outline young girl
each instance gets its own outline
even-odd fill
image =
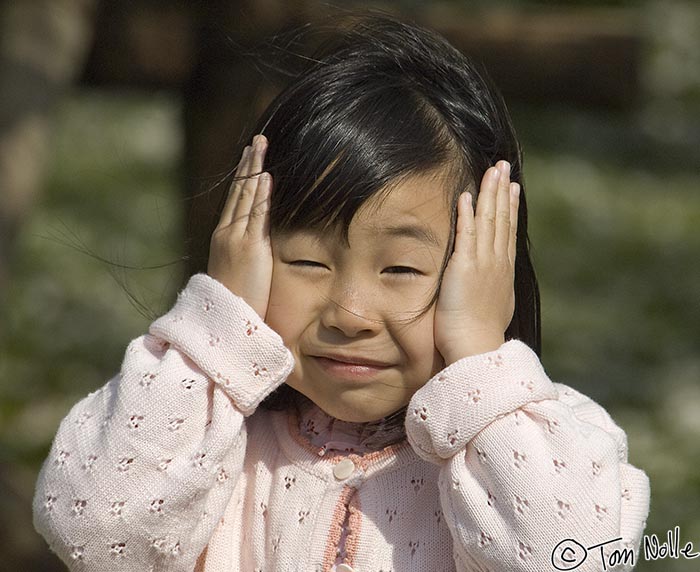
[[[502,101],[466,59],[438,35],[387,17],[362,17],[321,50],[308,70],[270,105],[256,127],[252,146],[246,147],[212,237],[207,273],[193,275],[172,309],[129,345],[119,375],[77,404],[62,423],[38,481],[34,506],[35,526],[73,571],[334,571],[338,572],[487,571],[604,570],[598,550],[616,551],[630,569],[648,513],[649,489],[645,474],[627,463],[626,437],[599,405],[572,389],[550,381],[539,362],[539,297],[529,257],[519,147]]]

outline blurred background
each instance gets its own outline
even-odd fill
[[[37,473],[60,421],[74,403],[118,372],[126,345],[169,307],[187,275],[206,266],[206,250],[224,177],[238,159],[233,155],[243,133],[285,81],[274,54],[265,38],[290,38],[289,30],[341,10],[312,0],[184,1],[0,0],[0,555],[0,571],[51,571],[64,570],[31,526],[31,501]],[[649,473],[653,500],[646,533],[662,536],[679,524],[682,544],[691,540],[700,549],[700,24],[700,4],[694,1],[566,1],[539,3],[512,0],[423,2],[399,0],[381,3],[343,3],[343,8],[375,6],[435,28],[484,65],[503,91],[522,142],[533,258],[541,286],[543,321],[543,365],[553,380],[571,385],[603,404],[629,436],[631,462]],[[637,570],[698,571],[697,559],[638,563]]]

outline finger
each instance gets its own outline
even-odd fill
[[[247,176],[251,147],[247,145],[243,150],[242,155],[234,175],[234,179],[229,190],[228,196],[220,217],[219,227],[227,226],[232,223],[233,214],[240,192],[245,180],[241,178]]]
[[[518,216],[520,197],[520,185],[517,183],[511,183],[510,188],[510,233],[508,249],[508,257],[513,264],[515,261],[517,250],[516,251],[517,244],[516,242],[517,238]]]
[[[258,135],[254,138],[254,143],[249,161],[248,177],[244,182],[234,210],[232,223],[246,230],[248,223],[251,209],[254,202],[259,181],[259,176],[262,169],[263,157],[266,140],[262,136]]]
[[[457,207],[457,217],[454,253],[461,256],[475,256],[477,240],[476,237],[476,228],[472,203],[472,196],[470,192],[464,192],[459,196]]]
[[[260,175],[259,182],[250,215],[248,226],[248,231],[251,235],[260,239],[264,239],[268,237],[269,233],[269,214],[272,179],[269,173],[265,172]]]
[[[479,257],[490,257],[493,253],[493,248],[495,225],[496,198],[501,172],[497,167],[491,167],[486,172],[483,177],[477,202],[475,220],[477,236],[477,253]]]
[[[498,164],[501,169],[496,201],[496,214],[494,244],[494,252],[498,258],[506,259],[508,255],[508,245],[510,237],[510,167],[504,160]],[[503,164],[508,165],[507,169]]]

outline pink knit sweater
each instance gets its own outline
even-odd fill
[[[172,310],[150,326],[149,333],[130,342],[119,375],[78,403],[64,419],[39,477],[34,503],[35,526],[71,570],[82,571],[329,572],[335,565],[338,572],[551,571],[551,553],[559,541],[570,538],[587,547],[621,537],[615,546],[637,550],[648,511],[649,487],[646,475],[627,463],[626,436],[601,407],[571,388],[550,382],[535,354],[522,342],[512,339],[493,352],[464,358],[443,370],[412,396],[406,419],[407,440],[363,455],[329,449],[323,456],[300,430],[297,414],[256,409],[259,403],[287,378],[294,362],[281,340],[248,305],[210,277],[202,274],[192,277]],[[576,571],[601,571],[600,560],[588,558]],[[337,549],[342,544],[342,563],[336,563]]]

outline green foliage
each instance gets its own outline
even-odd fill
[[[543,315],[543,365],[552,379],[574,387],[601,403],[628,434],[631,463],[647,472],[651,480],[652,502],[646,533],[656,533],[664,542],[666,531],[680,524],[683,541],[700,542],[700,449],[696,446],[700,435],[700,350],[698,342],[700,266],[697,262],[700,252],[700,150],[689,142],[663,140],[666,134],[646,129],[641,110],[626,115],[556,108],[517,111],[515,121],[524,140],[526,187],[535,265],[541,287]],[[693,561],[669,559],[658,563],[639,561],[635,571],[685,572]]]

